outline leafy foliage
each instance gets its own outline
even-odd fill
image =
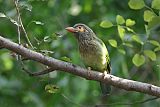
[[[111,39],[107,41],[109,42],[111,46],[116,47],[117,47],[117,41],[113,39]]]
[[[149,22],[151,21],[154,16],[156,16],[155,13],[151,12],[153,11],[147,10],[145,11],[144,12],[144,21]]]
[[[139,54],[135,54],[132,60],[135,65],[139,67],[140,66],[143,64],[144,64],[145,61],[145,57],[144,56]]]
[[[142,44],[143,45],[144,44],[140,38],[138,38],[140,37],[136,35],[132,35],[132,37],[131,37],[133,41],[137,41],[135,42]]]
[[[51,84],[47,84],[45,87],[45,90],[49,93],[57,93],[57,92],[59,88],[60,87],[58,87],[55,85]]]
[[[160,0],[153,0],[152,3],[152,8],[160,10]]]
[[[142,0],[130,0],[128,3],[128,4],[131,9],[136,9],[134,10],[138,9],[142,9],[145,5],[144,1]]]
[[[144,13],[143,18],[144,16],[144,21],[148,22],[148,25],[145,25],[146,31],[146,35],[148,36],[152,35],[150,33],[155,27],[160,26],[160,22],[159,18],[160,16],[157,16],[156,11],[155,13],[152,8],[159,9],[157,7],[157,5],[160,2],[157,0],[153,0],[152,2],[152,6],[153,7],[151,8],[147,6],[143,0],[129,0],[128,4],[130,8],[136,10],[141,9],[145,7],[146,7],[151,10],[145,10]],[[134,31],[131,27],[135,25],[136,24],[135,20],[130,19],[126,19],[126,22],[125,20],[122,16],[118,15],[116,17],[116,21],[117,25],[118,33],[119,36],[122,41],[122,44],[126,44],[125,41],[125,37],[128,33],[129,32],[131,36],[130,35],[131,40],[136,42],[142,45],[142,48],[145,44],[146,45],[148,37],[147,38],[146,40],[142,40],[139,34]],[[145,61],[145,57],[143,55],[135,54],[132,60],[133,64],[135,64],[137,66],[143,65]],[[149,50],[144,50],[144,54],[149,57],[152,61],[155,61],[156,59],[156,53],[151,50],[147,49]],[[154,40],[149,40],[149,44],[150,43],[153,45],[158,46],[154,51],[159,51],[159,46],[159,42],[158,42]],[[117,43],[115,39],[114,41],[109,41],[110,45],[114,47],[117,47]],[[118,47],[119,48],[118,50],[119,52],[124,54],[126,53],[124,49],[120,49],[123,47]],[[127,47],[133,48],[131,44]],[[125,26],[121,25],[125,23]],[[111,27],[114,25],[110,26]],[[125,31],[127,30],[128,32]],[[155,4],[156,2],[157,4]]]
[[[113,26],[112,22],[111,22],[107,20],[103,21],[100,23],[100,25],[101,27],[105,28],[109,28]]]
[[[130,19],[127,19],[126,22],[126,26],[131,26],[135,25],[135,21]]]
[[[116,19],[117,24],[124,24],[125,22],[125,20],[122,16],[118,15],[117,14]]]
[[[125,29],[121,26],[119,24],[118,28],[118,32],[121,39],[123,40],[125,35]]]
[[[155,52],[154,52],[150,50],[144,50],[144,54],[149,57],[152,61],[155,61],[156,60],[156,56]]]

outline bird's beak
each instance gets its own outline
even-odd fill
[[[64,28],[66,29],[66,30],[72,33],[78,32],[79,31],[75,28],[71,27]]]

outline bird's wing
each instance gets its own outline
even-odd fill
[[[102,47],[106,49],[106,69],[108,73],[111,73],[111,66],[109,54],[107,49],[105,45],[101,39],[97,38],[96,39],[102,46]]]
[[[107,69],[108,73],[111,73],[111,65],[109,55],[110,54],[106,55],[107,64],[105,65],[107,65]]]

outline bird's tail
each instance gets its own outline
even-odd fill
[[[111,91],[111,86],[110,85],[106,83],[100,82],[100,85],[102,93],[104,96],[109,95]]]

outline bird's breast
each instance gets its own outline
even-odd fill
[[[87,67],[90,67],[94,70],[104,71],[104,70],[106,67],[106,48],[102,46],[100,45],[102,44],[100,44],[95,41],[90,41],[92,42],[86,41],[82,42],[84,43],[79,44],[79,49],[81,57]]]

